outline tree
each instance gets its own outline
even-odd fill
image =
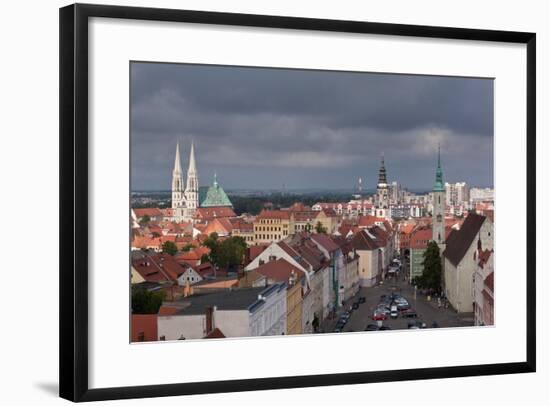
[[[327,230],[320,221],[318,221],[315,227],[315,231],[320,234],[326,234],[327,232]]]
[[[194,245],[190,243],[186,244],[186,245],[182,247],[181,251],[184,252],[188,252],[194,248]]]
[[[231,237],[223,241],[218,247],[216,254],[216,265],[221,268],[231,268],[242,264],[242,263],[247,246],[245,241],[242,237],[236,236],[235,237]]]
[[[146,215],[144,215],[140,220],[140,224],[145,224],[149,223],[151,219],[150,220],[150,216]]]
[[[206,259],[214,265],[220,268],[229,268],[237,266],[242,263],[247,246],[245,240],[241,237],[236,236],[228,238],[220,242],[216,233],[212,233],[202,244],[210,249],[209,255],[205,258],[201,258],[201,262]]]
[[[435,241],[429,241],[427,248],[423,255],[423,270],[422,275],[415,280],[420,288],[433,290],[438,293],[441,291],[442,267],[439,247]]]
[[[310,223],[307,223],[305,226],[305,231],[308,233],[310,233],[312,229],[312,227]]]
[[[135,314],[156,314],[159,310],[165,297],[165,293],[163,291],[157,292],[151,292],[142,287],[136,286],[132,286],[132,312]]]
[[[168,254],[172,255],[172,256],[176,254],[178,250],[176,245],[174,242],[170,241],[165,241],[162,245],[162,252]]]

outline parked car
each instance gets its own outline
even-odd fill
[[[397,303],[397,307],[399,311],[405,311],[410,309],[411,308],[408,302],[404,301],[406,302],[399,302]]]
[[[380,328],[376,325],[374,324],[370,324],[366,326],[365,331],[378,331],[379,329]]]
[[[415,310],[410,308],[401,312],[402,317],[407,318],[416,318],[417,316],[417,314]]]
[[[385,313],[381,312],[377,312],[375,311],[372,317],[372,319],[376,321],[381,320],[385,320],[387,319],[387,315]]]
[[[361,304],[365,303],[366,302],[366,298],[363,296],[359,298],[358,302]]]
[[[383,305],[379,305],[376,309],[375,312],[380,312],[385,314],[388,315],[390,314],[390,308],[382,304]]]
[[[382,326],[378,329],[382,331],[383,330],[390,330],[392,329],[388,326]]]
[[[396,305],[392,305],[390,309],[390,317],[393,318],[397,318],[399,314],[398,311],[398,309]]]

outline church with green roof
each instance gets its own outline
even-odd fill
[[[183,172],[180,160],[179,142],[177,143],[175,161],[172,176],[172,219],[177,222],[190,221],[194,219],[198,209],[203,208],[226,207],[234,207],[223,189],[219,184],[215,174],[212,186],[199,186],[199,177],[195,157],[195,150],[193,142],[191,145],[189,159],[189,165],[187,173],[187,182],[184,183],[183,176]]]
[[[199,189],[199,207],[233,207],[233,206],[227,195],[222,187],[218,183],[216,174],[215,173],[213,184],[210,186],[201,186]]]

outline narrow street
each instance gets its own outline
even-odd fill
[[[400,277],[386,279],[382,285],[366,288],[361,288],[356,296],[346,304],[346,309],[342,309],[339,313],[340,316],[352,303],[358,301],[360,297],[365,297],[365,303],[360,304],[358,309],[352,311],[350,318],[343,328],[343,332],[362,331],[370,324],[377,324],[377,321],[372,320],[372,316],[379,302],[382,295],[389,295],[393,292],[400,294],[408,301],[412,309],[416,310],[417,314],[417,319],[404,318],[400,315],[397,319],[389,319],[382,321],[382,325],[388,327],[393,330],[400,329],[408,329],[408,322],[411,320],[417,320],[426,324],[426,328],[431,328],[435,321],[439,327],[464,327],[473,325],[473,314],[458,314],[451,308],[438,307],[438,302],[436,298],[428,301],[426,297],[420,294],[415,294],[414,287],[410,285]],[[322,326],[322,331],[332,333],[339,317],[330,320],[325,320]]]

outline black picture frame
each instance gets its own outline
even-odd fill
[[[60,9],[60,262],[60,360],[60,396],[74,402],[228,392],[411,380],[534,372],[536,368],[536,238],[535,234],[536,214],[536,164],[535,160],[536,112],[536,33],[377,23],[260,15],[82,4],[73,4]],[[289,376],[253,379],[92,389],[88,385],[88,119],[88,19],[92,17],[224,25],[355,33],[480,41],[490,41],[526,44],[527,114],[527,202],[526,281],[527,291],[526,358],[524,362],[382,371],[301,376]]]

